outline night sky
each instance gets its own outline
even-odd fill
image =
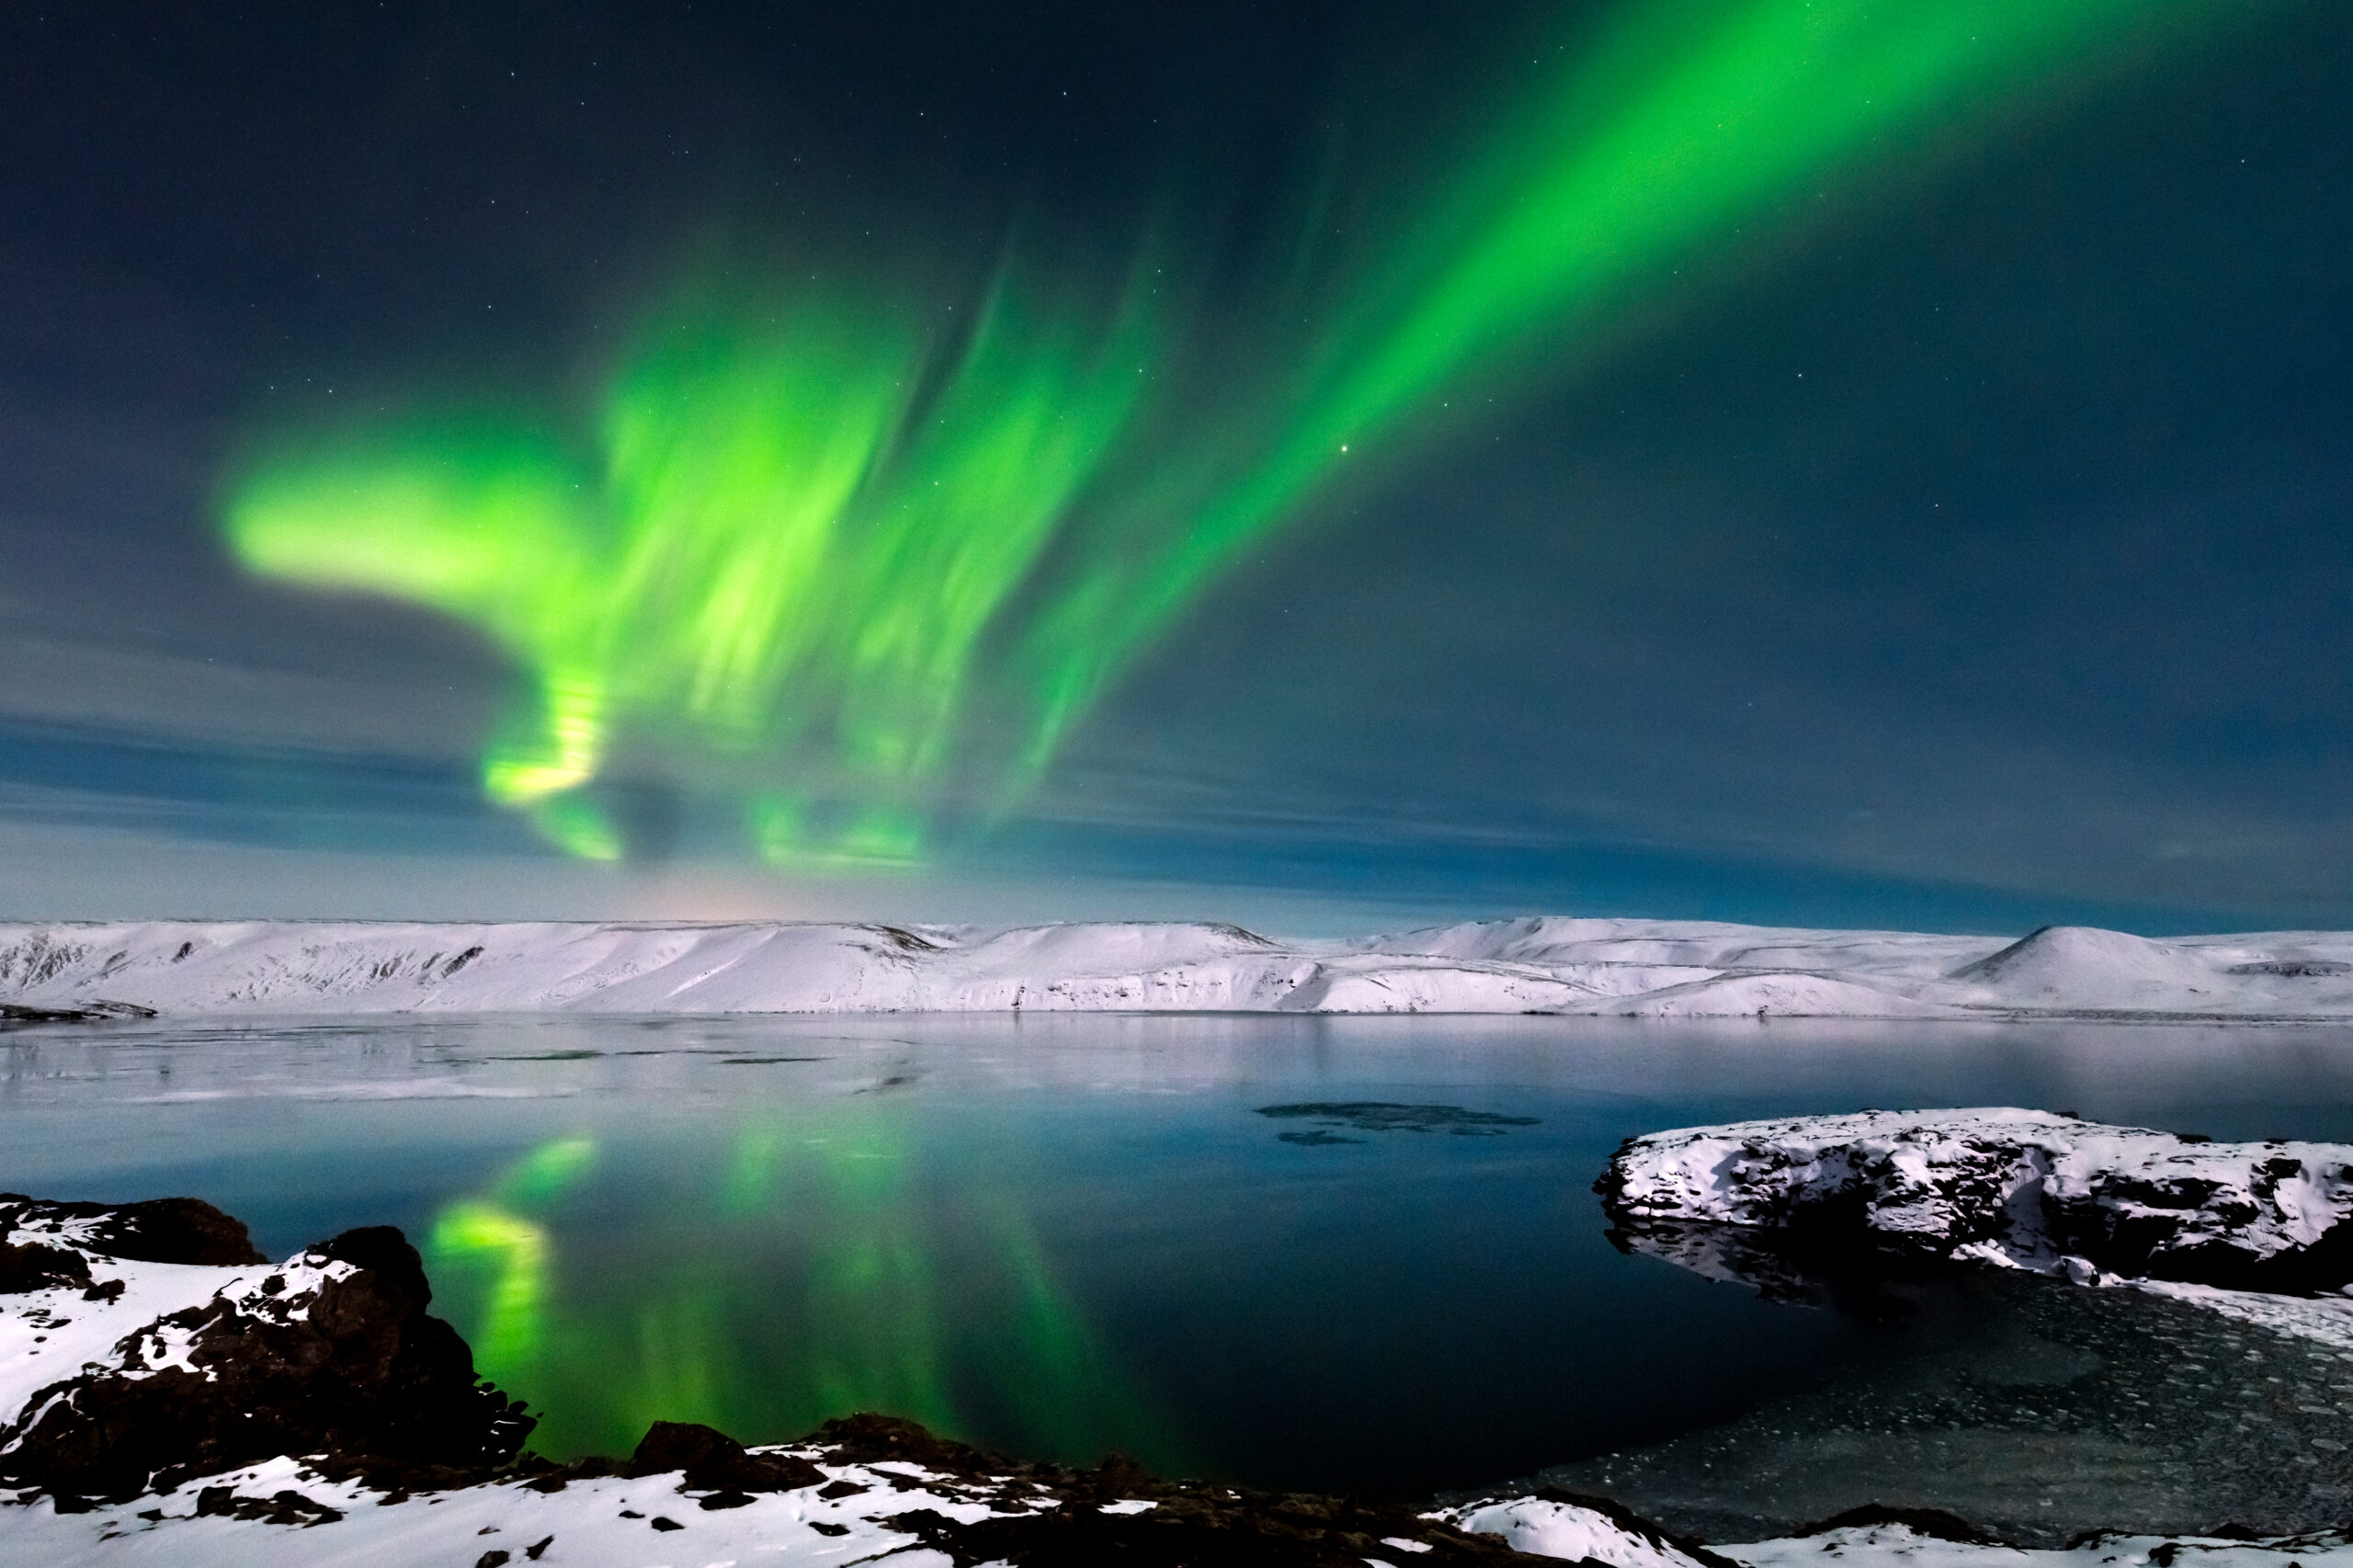
[[[1363,3],[394,4],[11,6],[0,32],[0,915],[1216,917],[1306,931],[1533,911],[2001,931],[2063,920],[2163,931],[2353,922],[2353,9],[2319,1],[1668,0],[1450,6]]]

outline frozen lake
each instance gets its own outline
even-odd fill
[[[707,1421],[751,1442],[785,1439],[851,1409],[882,1409],[1018,1453],[1087,1461],[1119,1449],[1165,1472],[1218,1474],[1262,1485],[1419,1494],[1579,1463],[1808,1400],[1849,1399],[1856,1372],[1913,1353],[1866,1314],[1774,1305],[1610,1245],[1591,1183],[1623,1137],[1676,1125],[1873,1107],[2018,1105],[2223,1137],[2353,1140],[2353,1043],[2341,1029],[2010,1024],[1656,1024],[1587,1019],[1082,1015],[826,1018],[385,1017],[26,1028],[0,1034],[0,1187],[65,1199],[198,1195],[244,1219],[274,1256],[355,1224],[398,1223],[425,1251],[442,1312],[470,1338],[483,1371],[540,1410],[542,1452],[626,1451],[653,1418]],[[1992,1290],[1966,1309],[1974,1333],[2035,1307]]]

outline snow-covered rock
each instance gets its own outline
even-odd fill
[[[15,1271],[0,1282],[0,1477],[70,1498],[125,1497],[284,1452],[329,1453],[349,1462],[480,1471],[511,1460],[534,1423],[495,1389],[477,1383],[469,1349],[449,1325],[425,1314],[431,1294],[416,1253],[389,1226],[350,1231],[272,1267],[254,1254],[243,1225],[193,1199],[119,1207],[51,1203],[0,1195],[0,1255]]]
[[[1927,1256],[2002,1264],[2091,1281],[2108,1274],[2279,1292],[2337,1288],[2353,1279],[2353,1147],[2298,1142],[2225,1144],[2145,1130],[2103,1126],[2052,1113],[2010,1108],[1821,1116],[1677,1130],[1629,1140],[1597,1186],[1614,1221],[1630,1233],[1662,1224],[1673,1234],[1664,1250],[1705,1254],[1708,1243],[1680,1229],[1697,1224],[1782,1232],[1817,1247],[1862,1244]]]
[[[849,1562],[887,1556],[893,1568],[945,1568],[963,1559],[924,1544],[918,1528],[984,1522],[997,1508],[955,1477],[933,1479],[914,1466],[830,1463],[821,1466],[822,1485],[753,1496],[738,1506],[706,1510],[673,1474],[579,1478],[554,1491],[522,1478],[400,1495],[371,1488],[357,1476],[331,1477],[298,1459],[279,1458],[219,1473],[178,1491],[79,1511],[61,1511],[48,1496],[0,1507],[0,1561],[67,1568],[80,1564],[153,1564],[177,1568],[413,1568],[418,1564],[563,1564],[567,1568],[646,1568],[647,1564]]]
[[[1042,1473],[1029,1467],[890,1458],[857,1436],[832,1429],[816,1441],[750,1451],[753,1460],[808,1468],[808,1484],[759,1494],[710,1490],[678,1471],[518,1478],[402,1495],[386,1494],[290,1458],[238,1468],[176,1493],[63,1513],[47,1497],[0,1506],[0,1561],[67,1568],[79,1564],[166,1563],[175,1568],[407,1568],[431,1562],[506,1568],[541,1561],[572,1568],[646,1568],[647,1564],[871,1562],[929,1568],[1027,1562],[1245,1562],[1268,1566],[1364,1562],[1381,1568],[1452,1568],[1546,1557],[1405,1509],[1313,1497],[1259,1497],[1219,1488],[1142,1483],[1142,1495],[1130,1495],[1114,1471]],[[1621,1554],[1601,1558],[1618,1568],[1692,1568],[1688,1562]],[[1587,1539],[1607,1552],[1618,1542],[1605,1531]]]
[[[1498,1536],[1518,1552],[1540,1557],[1588,1561],[1614,1568],[1732,1568],[1726,1559],[1699,1543],[1675,1537],[1604,1499],[1536,1496],[1489,1499],[1438,1511],[1429,1516],[1472,1533]]]

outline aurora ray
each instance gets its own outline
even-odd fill
[[[2183,38],[2225,12],[2216,0],[1963,0],[1926,7],[1864,0],[1641,0],[1533,84],[1459,160],[1439,195],[1334,261],[1310,308],[1246,354],[1215,358],[1164,309],[1148,263],[1107,284],[1089,269],[1008,262],[968,334],[946,333],[915,291],[870,284],[687,300],[652,315],[611,377],[593,437],[567,439],[558,421],[475,416],[418,422],[272,449],[233,479],[225,509],[228,538],[247,567],[288,582],[403,597],[475,625],[525,673],[529,689],[483,758],[484,789],[574,854],[609,859],[625,845],[587,789],[632,738],[734,797],[751,841],[771,863],[913,863],[953,800],[1009,800],[1048,765],[1072,726],[1246,545],[1309,510],[1344,475],[1442,437],[1452,403],[1503,396],[1588,364],[1615,321],[1676,273],[1793,224],[1797,197],[1889,167],[2014,109],[2120,46]],[[1168,389],[1217,387],[1208,410]]]

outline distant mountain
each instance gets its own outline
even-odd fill
[[[2155,939],[2086,928],[2048,927],[2015,943],[1994,937],[1754,927],[1708,923],[1540,917],[1461,925],[1351,941],[1280,941],[1215,923],[1067,924],[1004,930],[778,923],[506,923],[139,922],[0,926],[0,1023],[76,1012],[91,1017],[150,1009],[164,1015],[571,1010],[618,1013],[1131,1011],[1561,1014],[1677,1017],[2196,1017],[2236,1019],[2353,1017],[2353,933],[2282,933]]]

